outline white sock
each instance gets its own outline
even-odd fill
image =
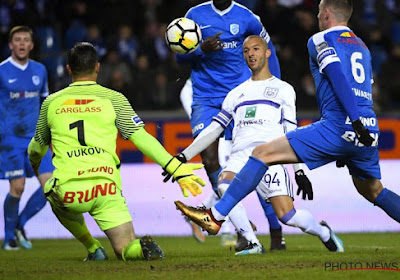
[[[236,229],[239,232],[249,241],[252,243],[260,244],[260,243],[255,234],[248,219],[246,211],[242,203],[240,201],[229,213],[229,218]],[[220,193],[221,197],[223,195],[229,186],[230,181],[224,181],[218,185],[218,189]]]
[[[219,232],[222,234],[231,234],[233,233],[232,228],[232,224],[230,220],[231,219],[226,219],[224,223],[221,226],[221,228]]]
[[[285,223],[287,225],[300,228],[302,231],[312,235],[320,236],[318,237],[324,242],[328,241],[330,237],[330,233],[328,228],[320,225],[315,219],[309,211],[299,209],[301,210],[296,210],[296,212],[292,218]]]
[[[241,233],[246,239],[252,243],[260,244],[260,243],[255,234],[250,223],[245,209],[242,203],[240,202],[230,211],[229,216],[230,219],[232,223],[235,227],[237,231]]]
[[[202,206],[203,205],[208,209],[215,205],[218,202],[219,198],[215,192],[213,191],[207,199],[202,202]]]

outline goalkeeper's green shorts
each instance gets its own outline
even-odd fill
[[[65,216],[71,216],[81,214],[87,212],[92,216],[102,231],[113,228],[128,222],[132,221],[125,199],[122,195],[120,185],[109,179],[104,178],[71,180],[61,185],[57,184],[57,179],[54,177],[47,181],[44,190],[45,195],[52,207],[65,213]]]

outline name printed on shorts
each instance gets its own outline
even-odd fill
[[[93,167],[86,170],[84,170],[78,171],[78,176],[89,173],[94,173],[98,172],[103,173],[113,174],[114,170],[112,167],[104,166],[100,166],[102,167]]]
[[[93,147],[89,148],[81,148],[76,150],[68,151],[67,150],[67,154],[69,158],[76,157],[86,156],[91,155],[105,153],[105,150],[101,148],[96,147]]]
[[[77,199],[78,203],[88,202],[99,196],[114,195],[117,193],[116,189],[116,185],[113,181],[113,183],[106,183],[103,185],[99,184],[93,187],[89,190],[72,192],[72,191],[65,192],[63,202],[66,203],[72,203],[76,201]]]

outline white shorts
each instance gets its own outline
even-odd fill
[[[264,200],[268,200],[271,197],[286,195],[294,198],[293,190],[293,186],[288,173],[286,169],[283,165],[273,165],[267,170],[262,179],[257,187],[257,192],[261,195]],[[227,165],[223,170],[232,172],[237,173],[242,169],[248,160],[254,147],[236,152],[230,155]]]

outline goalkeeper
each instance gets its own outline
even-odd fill
[[[37,173],[42,158],[52,143],[53,151],[53,163],[56,168],[51,179],[46,184],[43,190],[52,207],[54,213],[62,224],[66,228],[84,245],[88,252],[87,261],[104,260],[108,258],[106,253],[100,242],[92,237],[85,223],[82,213],[89,212],[100,228],[108,237],[118,259],[127,260],[145,259],[150,260],[164,258],[164,253],[149,235],[136,240],[130,214],[123,196],[120,172],[120,161],[116,154],[116,138],[119,131],[124,139],[129,139],[148,157],[164,167],[164,170],[173,176],[180,186],[184,195],[188,196],[189,192],[194,196],[202,192],[201,186],[205,185],[204,181],[193,173],[193,170],[202,168],[203,164],[183,164],[167,152],[156,139],[145,131],[143,122],[132,108],[127,99],[120,93],[98,85],[96,80],[100,65],[94,47],[88,43],[77,43],[69,52],[67,69],[73,81],[68,87],[49,96],[43,103],[34,137],[29,144],[28,152],[33,170]]]

